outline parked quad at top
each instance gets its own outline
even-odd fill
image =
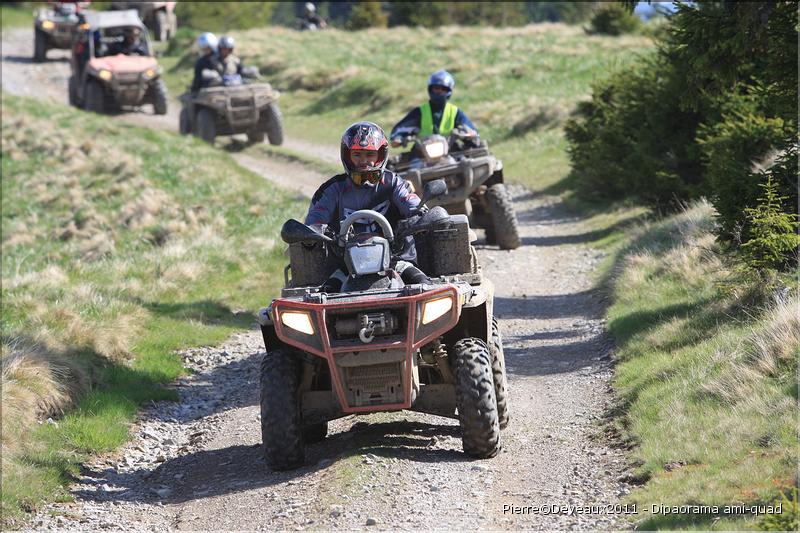
[[[49,49],[70,49],[80,21],[80,10],[86,2],[52,2],[52,7],[44,7],[36,10],[34,24],[34,51],[33,60],[40,63],[46,59],[46,54]]]
[[[111,1],[111,8],[115,10],[121,10],[134,9],[138,10],[139,16],[148,28],[152,29],[155,41],[166,41],[173,37],[177,31],[177,18],[174,12],[176,1],[164,2],[130,1]]]
[[[166,86],[161,76],[161,69],[152,53],[146,30],[136,10],[121,11],[87,12],[73,44],[71,60],[71,74],[68,87],[70,104],[98,113],[125,108],[136,107],[152,103],[155,114],[166,115],[168,98]],[[110,52],[124,40],[125,32],[139,29],[142,49],[146,55],[128,55]]]
[[[497,244],[502,249],[514,249],[520,246],[518,223],[511,197],[504,183],[502,162],[491,154],[486,141],[476,139],[473,133],[461,128],[455,128],[448,139],[438,134],[422,138],[416,137],[417,129],[404,137],[403,144],[412,143],[412,149],[408,152],[390,158],[386,166],[408,180],[416,190],[421,190],[425,183],[437,179],[444,179],[450,192],[435,201],[434,205],[442,205],[450,214],[467,214],[473,227],[485,229],[487,244]]]
[[[261,428],[266,463],[274,470],[293,469],[303,464],[306,444],[321,441],[326,436],[328,421],[348,415],[409,409],[459,419],[464,453],[479,458],[493,457],[500,450],[500,432],[508,423],[507,386],[501,337],[493,314],[493,285],[481,275],[471,244],[467,216],[449,215],[440,207],[433,207],[427,214],[399,223],[397,235],[382,214],[367,210],[357,211],[345,219],[337,236],[289,219],[280,234],[289,245],[290,261],[282,294],[258,314],[266,349],[261,368]],[[421,265],[433,282],[406,286],[390,266],[391,248],[407,234],[414,234]],[[342,255],[350,273],[339,293],[319,292],[328,275],[324,266],[332,254]],[[377,224],[383,232],[354,234],[355,221]]]
[[[209,86],[203,88],[196,93],[186,92],[180,96],[182,107],[179,119],[179,131],[184,135],[193,134],[212,144],[217,136],[246,133],[250,142],[257,143],[264,142],[265,136],[272,145],[280,145],[283,141],[283,130],[282,115],[276,103],[280,93],[265,82],[251,83],[247,81],[259,78],[256,68],[245,69],[245,79],[238,75],[221,75],[215,70],[205,70],[203,76]]]

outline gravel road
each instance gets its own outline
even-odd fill
[[[588,231],[581,219],[566,215],[558,199],[513,189],[524,246],[511,252],[478,243],[479,260],[496,288],[495,310],[503,334],[511,400],[511,423],[502,435],[503,451],[491,460],[472,460],[463,455],[456,421],[417,413],[396,413],[344,418],[332,423],[328,439],[309,447],[307,466],[292,472],[270,472],[261,458],[258,401],[258,370],[264,347],[256,329],[236,334],[222,346],[191,349],[181,355],[192,374],[174,383],[181,401],[147,405],[131,430],[133,438],[125,447],[84,465],[81,478],[72,488],[74,502],[52,504],[32,519],[30,526],[37,529],[207,530],[348,529],[613,529],[625,526],[624,516],[612,508],[629,489],[624,482],[626,459],[603,438],[601,419],[612,400],[609,388],[611,342],[604,330],[602,298],[590,278],[601,256],[585,244]],[[65,102],[68,64],[57,51],[49,52],[53,59],[41,65],[30,63],[31,30],[3,32],[3,91]],[[324,177],[300,165],[250,154],[236,159],[246,167],[307,196]],[[149,126],[175,128],[178,118],[136,113],[116,117]],[[321,158],[336,158],[335,150],[314,148]],[[295,172],[304,173],[300,186]]]

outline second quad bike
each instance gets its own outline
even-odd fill
[[[53,2],[52,8],[41,8],[36,11],[34,17],[34,50],[33,61],[38,62],[45,61],[48,49],[70,49],[80,21],[79,13],[85,2]]]
[[[177,31],[177,18],[174,10],[177,2],[173,1],[154,2],[142,1],[111,1],[111,8],[115,10],[121,10],[136,9],[146,26],[152,30],[155,41],[166,41],[173,37]]]
[[[261,368],[261,426],[265,460],[273,470],[291,469],[303,465],[306,444],[324,440],[330,420],[348,415],[409,409],[459,419],[463,449],[470,457],[489,458],[500,450],[500,432],[508,423],[508,398],[502,339],[493,313],[493,287],[477,266],[466,215],[449,215],[442,207],[434,207],[428,213],[400,223],[396,234],[382,214],[365,209],[348,215],[336,234],[289,219],[280,234],[289,247],[291,262],[286,273],[286,286],[277,300],[258,314],[266,349]],[[420,264],[431,278],[431,283],[405,285],[392,266],[392,246],[411,233],[415,236]],[[329,273],[325,267],[333,256],[342,257],[349,273],[339,293],[320,292]],[[354,232],[355,226],[379,227],[381,231]]]
[[[101,113],[116,109],[135,107],[151,103],[155,114],[167,114],[168,94],[157,60],[153,55],[144,25],[135,10],[120,11],[87,12],[74,42],[71,59],[71,74],[68,87],[70,104],[94,112]],[[139,29],[144,55],[113,54],[109,52],[124,41],[126,32]]]
[[[409,181],[416,190],[420,190],[430,180],[445,179],[449,193],[435,201],[436,205],[442,205],[450,214],[466,214],[474,227],[485,229],[487,244],[497,244],[502,249],[514,249],[520,246],[518,223],[512,200],[504,182],[502,162],[491,154],[486,141],[475,139],[474,133],[457,127],[451,132],[449,139],[437,134],[422,138],[417,137],[418,130],[414,129],[404,136],[403,145],[410,143],[412,147],[411,151],[390,158],[387,167]]]
[[[280,145],[283,141],[283,128],[282,115],[276,101],[281,94],[266,82],[245,83],[239,75],[221,76],[215,71],[203,72],[204,78],[210,78],[213,86],[205,87],[196,93],[187,92],[180,96],[182,107],[179,118],[179,132],[186,135],[193,134],[212,144],[217,136],[246,133],[250,142],[263,143],[266,137],[272,145]],[[244,73],[253,80],[259,76],[256,70],[250,70]]]

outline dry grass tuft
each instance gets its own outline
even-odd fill
[[[755,401],[754,392],[764,388],[758,385],[767,379],[777,378],[781,379],[787,375],[794,377],[797,372],[797,365],[800,358],[800,296],[795,295],[790,298],[778,300],[768,311],[763,323],[757,328],[731,353],[720,354],[720,360],[727,363],[727,368],[718,376],[701,386],[701,390],[713,398],[732,404]]]
[[[2,442],[4,450],[16,451],[21,446],[26,432],[35,426],[37,422],[50,416],[59,416],[76,399],[88,390],[88,378],[80,367],[67,357],[46,349],[18,340],[2,344]]]
[[[762,374],[769,376],[776,376],[781,368],[792,364],[796,366],[800,355],[800,297],[794,296],[793,298],[779,299],[769,313],[766,327],[762,330],[753,334],[751,341],[752,346],[748,352],[746,360],[748,364],[755,366]]]

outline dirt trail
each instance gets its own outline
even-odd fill
[[[463,456],[456,421],[409,412],[345,418],[332,423],[328,439],[309,447],[307,466],[292,472],[269,472],[261,458],[258,405],[258,366],[264,350],[257,330],[240,333],[221,346],[192,349],[183,354],[185,364],[195,372],[175,384],[182,401],[157,403],[144,410],[132,431],[134,439],[120,450],[84,466],[82,478],[72,489],[76,502],[51,505],[30,523],[37,528],[161,530],[348,529],[609,529],[622,526],[623,515],[601,507],[616,504],[629,488],[616,480],[624,473],[624,458],[592,435],[599,431],[598,421],[609,403],[609,340],[604,332],[602,300],[589,277],[601,257],[585,245],[588,233],[580,219],[565,216],[557,198],[538,197],[519,189],[513,191],[523,242],[521,249],[510,252],[477,243],[484,272],[496,285],[495,309],[504,336],[513,421],[502,436],[503,450],[495,459],[476,461]],[[30,35],[3,34],[3,91],[65,101],[66,63],[56,59],[39,66],[29,62]],[[323,178],[307,168],[251,154],[234,154],[240,163],[288,187],[299,182],[293,171],[303,172],[309,187]],[[149,126],[174,128],[178,118],[138,114],[116,117]],[[519,515],[510,511],[511,506],[526,506]]]

